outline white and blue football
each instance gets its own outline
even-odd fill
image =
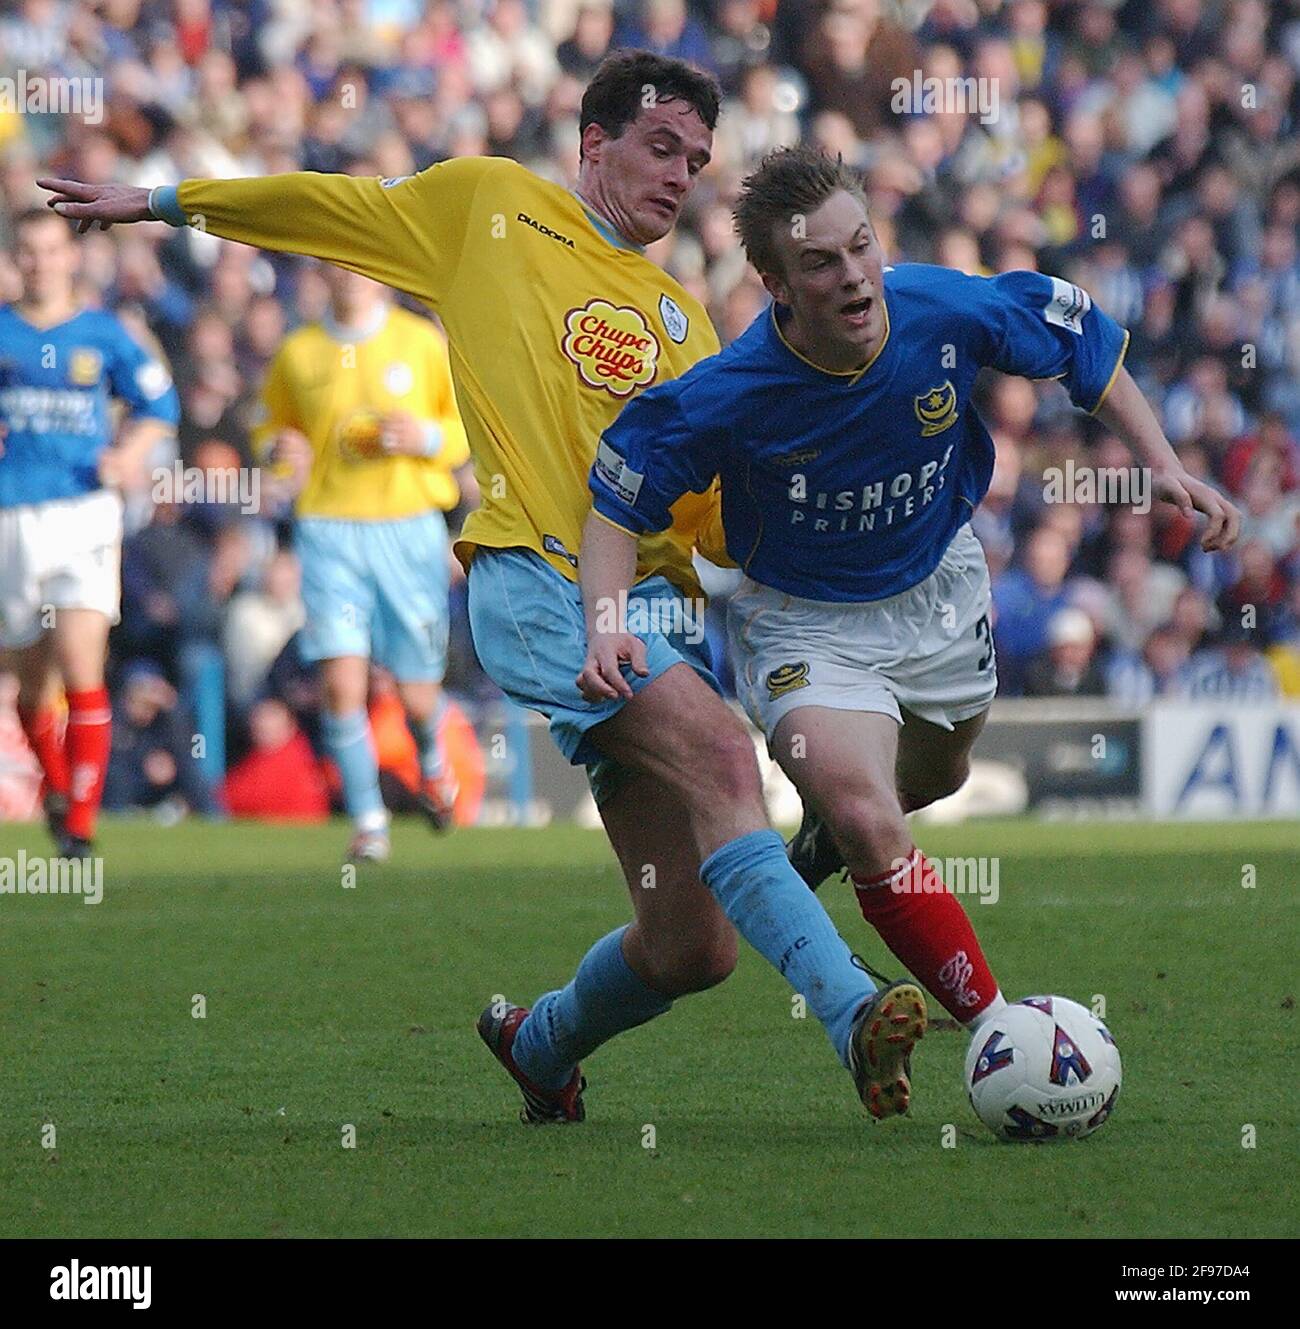
[[[1022,999],[980,1024],[971,1041],[965,1064],[965,1078],[971,1105],[982,1121],[1002,1139],[1013,1141],[1055,1141],[1081,1138],[1094,1132],[1111,1116],[1121,1087],[1122,1071],[1119,1049],[1106,1026],[1083,1005],[1061,996],[1035,996]]]

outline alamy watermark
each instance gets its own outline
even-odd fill
[[[996,904],[1000,893],[1000,859],[996,857],[957,857],[931,860],[917,853],[909,857],[896,859],[891,865],[890,890],[896,894],[935,894],[945,892],[978,895],[981,904]]]
[[[1100,504],[1131,507],[1136,514],[1143,515],[1151,511],[1153,490],[1151,469],[1146,467],[1104,467],[1076,466],[1073,459],[1067,459],[1064,467],[1047,467],[1043,473],[1044,484],[1043,497],[1045,503]]]
[[[30,75],[26,69],[18,69],[13,76],[0,77],[0,114],[17,114],[21,115],[54,114],[79,116],[86,124],[97,125],[102,122],[104,113],[104,81],[102,77],[75,78],[62,76]]]
[[[81,895],[84,904],[93,905],[100,903],[103,897],[103,858],[30,857],[21,849],[15,857],[0,857],[0,895]]]
[[[616,601],[610,597],[600,597],[596,603],[595,631],[604,636],[625,631],[641,636],[651,633],[667,636],[680,635],[688,644],[697,645],[704,641],[706,603],[703,599],[682,597],[659,598],[629,597],[628,591],[620,591]]]
[[[257,467],[220,467],[202,468],[184,465],[178,458],[171,467],[158,467],[152,473],[151,497],[155,504],[207,504],[238,505],[243,515],[254,515],[261,511],[261,469]]]
[[[117,1301],[130,1302],[133,1309],[149,1309],[152,1303],[151,1291],[152,1265],[82,1265],[78,1259],[72,1259],[68,1265],[56,1265],[51,1270],[50,1299],[60,1301]]]
[[[1000,109],[999,79],[995,78],[973,77],[926,77],[921,69],[914,69],[910,77],[897,77],[891,81],[891,109],[895,114],[910,115],[953,113],[976,115],[982,124],[989,124],[999,119]]]

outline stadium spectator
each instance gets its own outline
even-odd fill
[[[1091,697],[1104,695],[1104,680],[1096,658],[1096,635],[1091,619],[1082,609],[1067,607],[1053,615],[1047,627],[1047,650],[1030,662],[1025,673],[1024,693],[1031,697]]]
[[[148,526],[126,539],[123,548],[123,597],[122,618],[110,639],[113,648],[123,656],[152,659],[170,673],[174,668],[182,601],[189,585],[199,577],[208,552],[204,535],[183,519],[184,509],[179,502],[161,502],[155,505],[153,520]]]
[[[1186,694],[1186,668],[1190,653],[1186,638],[1172,626],[1166,625],[1157,629],[1147,639],[1140,654],[1122,650],[1113,653],[1106,668],[1106,692],[1111,699],[1121,706],[1138,708],[1158,698],[1176,698]]]
[[[614,44],[622,47],[646,49],[662,56],[688,61],[715,73],[713,54],[708,38],[700,24],[688,14],[685,0],[639,0],[636,18],[622,27]]]
[[[487,96],[508,86],[515,87],[526,104],[535,106],[541,103],[558,70],[555,49],[541,30],[532,24],[524,0],[491,0],[486,21],[473,27],[467,41],[468,70],[476,92],[481,96]]]
[[[281,701],[267,698],[255,705],[248,719],[252,750],[227,773],[219,798],[231,816],[268,820],[325,821],[329,812],[329,796],[325,776],[310,744],[296,725],[288,707]]]
[[[1284,417],[1275,410],[1263,413],[1256,429],[1236,439],[1223,457],[1222,478],[1226,488],[1233,494],[1244,496],[1250,479],[1257,474],[1262,475],[1276,491],[1288,493],[1300,486],[1300,446],[1287,428]]]
[[[756,164],[767,152],[798,142],[800,135],[798,118],[786,103],[785,88],[777,71],[770,65],[758,64],[747,67],[740,76],[738,95],[727,102],[720,118],[715,145],[728,159],[747,165]]]
[[[615,27],[612,0],[585,0],[577,14],[573,33],[556,48],[557,63],[563,72],[585,84],[612,48]]]
[[[1016,695],[1023,691],[1026,667],[1048,646],[1047,626],[1053,615],[1068,605],[1069,595],[1066,578],[1069,566],[1069,547],[1060,532],[1041,525],[1030,536],[1026,544],[1023,566],[1011,568],[994,582],[993,595],[996,615],[994,629],[1001,691],[1007,695]]]
[[[296,556],[286,548],[273,553],[262,570],[260,587],[236,591],[229,601],[222,629],[222,646],[227,668],[226,685],[231,704],[241,709],[251,703],[264,686],[272,665],[306,619],[300,593],[301,573]]]
[[[921,52],[914,38],[894,23],[881,17],[879,0],[860,0],[854,4],[808,5],[805,9],[821,10],[806,32],[799,58],[811,88],[813,110],[840,112],[848,118],[857,134],[868,137],[892,121],[893,79],[902,78],[911,83],[913,71],[921,66]],[[925,73],[939,76],[932,67]]]
[[[1221,619],[1211,600],[1199,589],[1189,586],[1176,597],[1170,618],[1170,626],[1183,640],[1189,653],[1194,652],[1207,643],[1209,639],[1221,624]]]
[[[1177,596],[1186,583],[1186,577],[1176,568],[1155,563],[1143,549],[1120,548],[1112,556],[1108,565],[1106,611],[1103,624],[1108,641],[1121,648],[1138,651],[1154,629],[1167,620]]]
[[[1257,633],[1260,641],[1266,643],[1273,639],[1277,621],[1283,610],[1287,589],[1286,581],[1269,548],[1263,541],[1255,539],[1244,542],[1238,550],[1237,561],[1241,575],[1220,595],[1218,607],[1226,625],[1235,621],[1250,633]]]
[[[1279,479],[1273,467],[1261,467],[1247,482],[1242,498],[1243,513],[1242,536],[1245,541],[1259,544],[1280,561],[1286,558],[1300,547],[1300,494],[1279,490]],[[1279,568],[1278,576],[1285,580]]]
[[[1213,644],[1193,656],[1187,667],[1185,694],[1189,700],[1209,700],[1242,704],[1257,704],[1275,699],[1279,692],[1277,679],[1269,665],[1254,643],[1252,632],[1235,619],[1228,619],[1218,634]]]
[[[209,815],[215,811],[214,797],[192,752],[193,728],[175,691],[152,662],[140,661],[127,665],[118,688],[114,706],[112,745],[104,791],[104,809],[116,812],[154,811],[173,819],[189,811]]]
[[[747,70],[757,68],[776,69],[771,60],[772,33],[768,25],[762,21],[764,10],[776,9],[774,4],[760,0],[721,0],[713,6],[713,18],[718,30],[711,38],[714,70],[725,93],[736,94]]]

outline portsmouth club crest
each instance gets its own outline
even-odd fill
[[[97,385],[100,380],[103,362],[100,352],[93,348],[84,348],[78,347],[71,351],[68,358],[68,378],[73,385],[84,387]]]
[[[767,674],[766,681],[770,700],[774,700],[786,694],[809,686],[808,676],[810,668],[808,661],[782,665],[772,670]]]
[[[945,431],[957,421],[957,394],[950,380],[946,380],[939,386],[931,388],[914,397],[914,411],[921,424],[921,437],[930,437]]]
[[[688,335],[689,327],[688,317],[674,301],[665,293],[660,296],[659,311],[665,330],[673,343],[682,344]]]

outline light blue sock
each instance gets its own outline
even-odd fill
[[[321,719],[326,748],[340,770],[346,812],[359,830],[383,830],[389,821],[380,793],[377,764],[367,712],[363,708],[339,716],[326,710]]]
[[[441,776],[443,769],[443,753],[439,732],[446,709],[446,698],[440,693],[436,705],[428,720],[422,723],[408,717],[408,726],[416,742],[422,776],[426,779],[433,779]]]
[[[561,990],[549,992],[537,1000],[516,1035],[511,1054],[522,1071],[544,1089],[561,1089],[571,1077],[575,1064],[616,1035],[666,1012],[673,1004],[669,998],[649,987],[628,965],[621,947],[626,925],[603,937],[589,950],[569,984]]]
[[[847,1065],[849,1035],[855,1014],[876,988],[865,972],[853,963],[852,954],[819,901],[790,865],[781,838],[772,829],[745,834],[717,849],[701,866],[701,877],[737,931],[774,966],[807,1003],[826,1030],[841,1061]]]

